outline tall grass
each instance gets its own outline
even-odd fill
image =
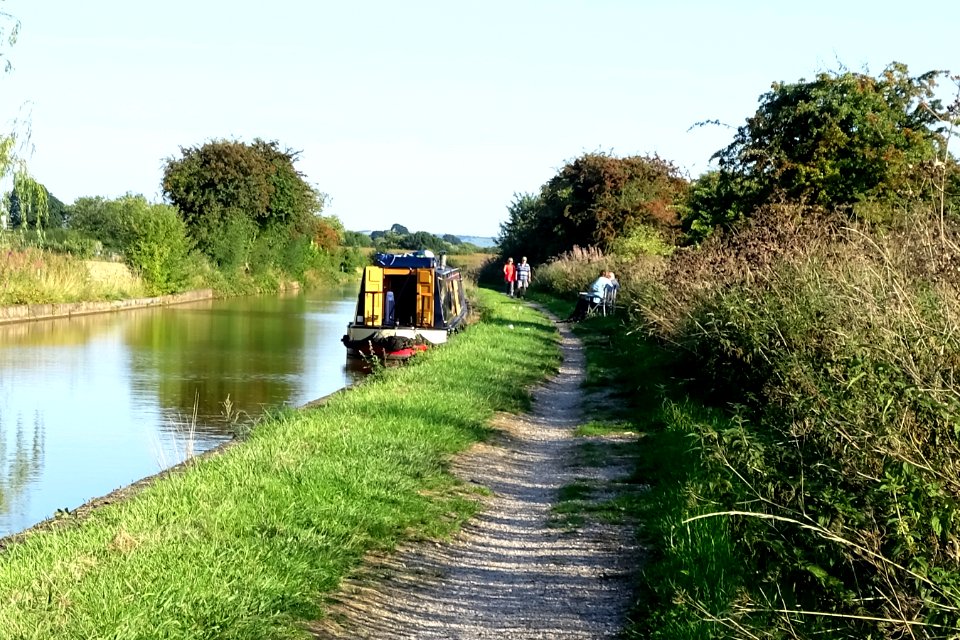
[[[554,327],[543,318],[503,296],[480,292],[482,322],[406,366],[385,372],[311,410],[285,411],[265,420],[243,442],[167,476],[130,499],[30,535],[0,552],[0,638],[303,638],[302,622],[322,614],[322,594],[333,589],[366,552],[391,548],[402,539],[445,536],[476,509],[475,495],[446,472],[450,456],[488,435],[487,422],[494,411],[517,411],[529,406],[528,386],[559,365]]]
[[[88,301],[139,297],[144,295],[144,286],[138,281],[123,283],[101,283],[91,278],[82,260],[66,254],[54,254],[34,248],[18,249],[0,249],[0,305]]]
[[[653,286],[666,263],[662,255],[650,254],[641,252],[627,255],[619,254],[605,254],[597,247],[575,248],[536,268],[531,290],[575,301],[578,293],[583,290],[598,277],[601,271],[613,270],[620,285],[618,300],[625,304],[646,297],[646,290]]]
[[[918,213],[898,228],[877,231],[820,217],[809,211],[781,210],[730,237],[672,256],[664,272],[655,277],[636,308],[635,329],[655,336],[679,355],[690,391],[730,417],[689,421],[683,430],[696,446],[696,488],[675,531],[708,526],[728,531],[733,555],[744,565],[742,584],[731,583],[721,598],[696,593],[675,578],[664,611],[695,610],[719,633],[758,638],[826,637],[948,637],[960,628],[960,396],[956,385],[960,354],[960,233]],[[703,556],[698,543],[687,555]]]

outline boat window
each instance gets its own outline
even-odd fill
[[[444,321],[451,321],[457,314],[454,303],[456,295],[454,280],[449,279],[444,282],[441,297],[441,307],[443,311]]]

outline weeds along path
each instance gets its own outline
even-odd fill
[[[561,327],[563,359],[559,374],[535,390],[532,414],[501,416],[493,424],[503,434],[495,442],[477,446],[455,462],[455,472],[465,480],[491,488],[492,493],[483,509],[451,543],[418,543],[391,556],[368,561],[358,574],[345,583],[330,605],[328,617],[311,627],[316,638],[518,639],[549,638],[612,638],[621,630],[631,599],[631,569],[637,566],[633,535],[629,526],[591,523],[573,530],[550,526],[559,488],[590,475],[601,481],[626,472],[615,465],[598,468],[578,468],[575,429],[582,415],[585,360],[581,342],[565,327]]]

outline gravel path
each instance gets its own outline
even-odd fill
[[[573,429],[582,421],[584,358],[581,342],[561,324],[563,360],[559,374],[534,391],[533,413],[518,416],[500,415],[493,424],[503,435],[495,442],[474,447],[455,462],[455,472],[464,479],[490,488],[494,495],[451,543],[413,545],[391,556],[367,562],[359,574],[345,583],[331,605],[330,615],[310,628],[317,638],[518,639],[613,638],[621,629],[631,596],[631,571],[636,567],[638,553],[629,527],[589,523],[572,530],[548,525],[559,488],[576,480],[608,481],[625,474],[625,469],[614,464],[596,468],[578,467]]]

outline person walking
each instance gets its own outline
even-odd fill
[[[525,296],[528,287],[531,281],[531,267],[528,262],[526,256],[523,256],[519,264],[516,265],[516,274],[517,278],[516,287],[516,292],[518,296]]]
[[[503,269],[507,292],[510,297],[514,297],[514,290],[516,279],[516,267],[512,257],[509,257]]]

